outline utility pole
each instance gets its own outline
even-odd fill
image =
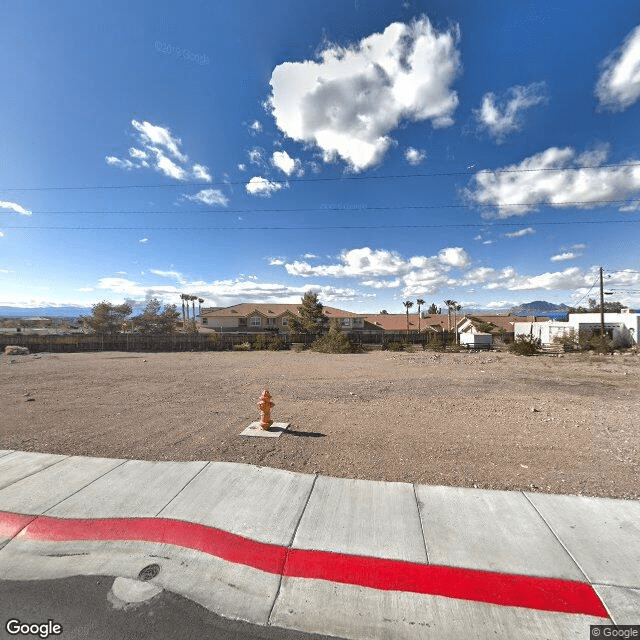
[[[601,335],[603,336],[605,335],[604,314],[604,299],[603,276],[603,269],[604,268],[600,267],[600,305],[601,327]]]

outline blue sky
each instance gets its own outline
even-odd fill
[[[572,303],[597,296],[598,267],[603,266],[612,298],[640,307],[640,4],[632,1],[418,1],[346,0],[303,3],[225,0],[206,2],[37,2],[3,3],[0,15],[4,27],[0,50],[0,306],[90,305],[99,301],[144,300],[152,296],[176,304],[182,292],[204,297],[206,307],[249,301],[295,302],[310,288],[327,304],[357,311],[403,311],[402,300],[421,297],[430,302],[453,298],[465,307],[496,309],[536,299]]]

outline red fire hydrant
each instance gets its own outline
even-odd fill
[[[267,430],[273,422],[270,417],[270,412],[272,407],[275,406],[271,399],[269,392],[265,389],[260,397],[260,401],[257,405],[261,412],[261,416],[260,425],[263,429]]]

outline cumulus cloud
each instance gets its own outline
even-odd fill
[[[210,189],[201,190],[197,193],[192,195],[186,195],[185,198],[191,201],[202,203],[210,206],[212,205],[227,206],[229,201],[222,191],[218,189]]]
[[[331,303],[357,300],[368,296],[354,289],[329,286],[291,286],[286,284],[257,281],[254,275],[232,279],[208,281],[180,281],[176,284],[166,284],[160,283],[148,284],[125,278],[104,277],[99,280],[97,289],[114,294],[114,299],[125,297],[134,302],[156,297],[168,303],[180,304],[179,295],[185,288],[206,300],[209,306],[226,306],[248,301],[298,303],[305,292],[311,289],[319,294],[320,299],[326,303]],[[158,277],[172,277],[180,272],[157,272]]]
[[[640,24],[627,37],[620,48],[610,54],[603,62],[601,66],[601,74],[596,85],[595,92],[601,107],[613,111],[620,111],[626,109],[640,98]]]
[[[510,133],[520,130],[523,125],[522,112],[534,106],[548,103],[546,92],[546,83],[541,82],[523,86],[515,86],[508,89],[499,99],[494,93],[490,92],[484,95],[479,109],[472,110],[481,129],[486,129],[491,136],[499,143],[503,142],[506,136]]]
[[[248,154],[249,160],[251,164],[262,165],[264,164],[264,150],[258,147],[254,147],[247,152]]]
[[[285,184],[268,180],[262,177],[255,176],[251,178],[249,182],[245,186],[247,192],[251,195],[265,197],[270,197],[273,193],[278,191],[285,187]]]
[[[31,216],[32,212],[19,204],[11,201],[0,201],[0,209],[4,209],[7,210],[12,211],[21,215],[27,216]]]
[[[238,170],[243,171],[243,172],[246,171],[247,166],[243,163],[239,163],[237,166]]]
[[[145,168],[151,168],[173,179],[180,181],[194,180],[204,182],[211,182],[212,178],[208,168],[202,164],[196,163],[190,166],[189,158],[181,149],[181,140],[173,135],[169,129],[144,121],[131,120],[131,124],[138,144],[134,147],[130,147],[128,151],[130,158],[120,158],[111,155],[104,158],[108,165],[127,170]]]
[[[456,267],[462,267],[467,265],[470,260],[466,251],[459,247],[453,247],[447,248],[441,250],[438,255],[439,260],[444,264]]]
[[[284,260],[280,258],[271,258],[269,261],[269,265],[276,266],[281,266],[285,264],[285,260]]]
[[[149,239],[147,238],[143,238],[139,240],[139,243],[144,244],[148,243],[149,241]]]
[[[555,262],[559,262],[563,261],[572,260],[580,256],[573,252],[564,252],[550,257],[550,261]]]
[[[4,232],[0,230],[0,237],[5,237],[5,233]]]
[[[263,128],[262,124],[259,120],[255,120],[250,124],[248,126],[249,132],[253,135],[255,135],[261,132],[262,132]]]
[[[403,120],[421,121],[430,120],[434,127],[451,126],[459,98],[452,86],[461,69],[460,54],[458,49],[459,29],[455,26],[444,32],[436,31],[426,16],[409,24],[393,23],[381,33],[375,33],[349,46],[327,45],[320,53],[317,61],[286,62],[274,68],[270,82],[272,90],[268,103],[279,129],[287,136],[295,140],[318,145],[327,163],[338,156],[346,161],[353,171],[360,171],[379,163],[393,141],[389,135]]]
[[[291,157],[289,155],[286,151],[277,151],[272,154],[271,161],[272,165],[279,169],[288,176],[296,172],[300,175],[302,174],[301,164],[299,160]]]
[[[422,163],[426,157],[426,153],[424,150],[411,147],[408,147],[405,151],[404,157],[407,162],[412,166],[416,166]]]
[[[623,200],[637,197],[640,193],[640,166],[601,166],[608,156],[608,149],[604,147],[579,155],[570,147],[560,148],[552,147],[540,153],[527,158],[518,164],[505,167],[496,171],[485,170],[476,173],[465,193],[469,199],[479,205],[495,207],[493,211],[485,213],[483,217],[506,218],[517,215],[524,215],[542,203],[555,207],[592,208],[611,200]],[[631,158],[627,163],[638,163]]]
[[[531,227],[526,227],[528,228],[524,228],[511,232],[505,233],[504,236],[508,238],[516,238],[523,237],[529,235],[535,234],[535,230]]]

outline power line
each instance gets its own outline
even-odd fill
[[[203,231],[207,230],[224,231],[247,231],[251,230],[268,231],[313,230],[332,230],[393,229],[408,229],[459,228],[485,228],[487,223],[472,223],[460,224],[431,224],[401,225],[360,225],[338,226],[331,225],[311,226],[238,226],[234,227],[224,226],[165,226],[157,227],[148,225],[136,227],[121,226],[99,227],[44,226],[40,225],[9,226],[3,225],[3,229],[69,230],[181,230],[185,231],[192,230]],[[632,223],[640,223],[640,219],[628,220],[591,220],[557,221],[535,222],[536,226],[545,225],[599,224]],[[522,222],[517,223],[496,223],[491,226],[522,226]]]
[[[443,203],[436,204],[360,207],[323,207],[269,208],[222,209],[216,208],[163,211],[127,210],[115,211],[102,210],[86,211],[36,211],[35,213],[43,214],[94,215],[134,215],[202,214],[217,213],[234,214],[243,213],[247,214],[274,213],[293,213],[313,211],[348,213],[357,213],[369,211],[386,211],[403,209],[410,210],[420,210],[450,208],[469,208],[473,204],[463,203]],[[507,207],[530,207],[542,205],[555,206],[568,206],[606,204],[623,204],[640,203],[640,198],[636,199],[614,200],[565,201],[550,203],[543,202],[523,203],[509,203],[485,205],[476,205],[482,208],[494,207],[498,208]]]
[[[298,178],[286,181],[292,183],[303,183],[347,181],[422,178],[461,176],[468,176],[482,174],[501,174],[563,171],[579,171],[585,169],[603,169],[621,167],[635,167],[640,166],[640,162],[632,163],[617,163],[598,165],[584,165],[577,167],[543,167],[523,169],[482,169],[474,171],[460,171],[406,174],[372,175],[346,175],[338,177],[312,178]],[[85,190],[170,188],[205,187],[231,185],[248,185],[250,180],[236,181],[224,181],[136,185],[107,185],[85,186],[51,186],[29,187],[8,187],[0,188],[0,192],[5,191],[42,191]],[[279,180],[270,180],[271,183]]]

